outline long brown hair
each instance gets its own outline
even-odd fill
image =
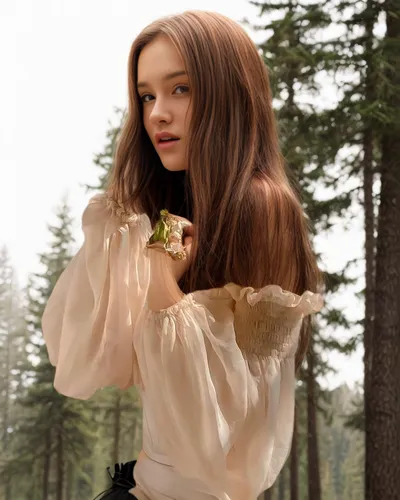
[[[193,263],[179,284],[185,293],[203,289],[218,288],[230,283],[257,288],[273,284],[300,295],[305,291],[321,292],[322,278],[310,241],[310,229],[298,195],[288,179],[280,149],[267,69],[253,42],[241,26],[223,15],[201,11],[190,11],[157,20],[144,29],[135,40],[130,51],[128,70],[129,106],[119,139],[108,193],[127,209],[147,214],[154,226],[161,209],[166,208],[172,213],[186,217],[194,223],[195,231],[192,249]],[[168,36],[183,58],[189,78],[192,112],[187,153],[188,171],[171,172],[164,168],[143,126],[141,105],[136,88],[138,59],[142,49],[159,35]],[[304,322],[297,356],[298,366],[306,353],[310,328],[309,315]]]

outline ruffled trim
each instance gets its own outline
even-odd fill
[[[198,291],[193,293],[185,294],[179,301],[167,308],[151,312],[156,316],[164,317],[170,315],[178,315],[182,309],[193,306],[196,302],[194,296],[196,294],[206,293],[210,295],[220,295],[224,290],[228,292],[237,303],[246,298],[249,305],[254,306],[258,303],[263,302],[267,302],[292,309],[296,309],[296,312],[305,315],[319,312],[322,308],[324,304],[323,297],[319,294],[314,293],[310,291],[305,291],[301,296],[291,292],[283,290],[279,285],[268,285],[257,291],[257,290],[251,287],[241,287],[233,283],[230,283],[224,287]]]
[[[122,203],[119,202],[110,197],[107,193],[100,193],[93,196],[89,201],[89,206],[92,204],[98,204],[106,210],[109,214],[117,219],[121,227],[126,225],[133,226],[140,225],[147,228],[149,230],[151,230],[151,225],[149,220],[146,214],[139,214],[126,210]]]
[[[104,195],[104,201],[106,208],[112,212],[116,217],[120,219],[123,224],[134,224],[139,220],[139,215],[133,212],[126,210],[125,206],[120,202],[112,198],[106,193]]]
[[[251,287],[241,287],[233,283],[225,286],[228,291],[236,302],[246,299],[249,305],[253,306],[261,301],[266,302],[270,302],[285,307],[295,309],[304,315],[307,315],[319,312],[323,308],[324,302],[322,295],[309,291],[305,291],[301,296],[289,291],[284,290],[278,285],[270,284],[258,290]]]
[[[193,294],[185,294],[179,301],[166,308],[155,311],[150,311],[152,316],[155,318],[163,318],[173,316],[180,316],[181,311],[189,307],[190,308],[194,307],[196,304],[193,297]]]
[[[277,285],[268,285],[258,290],[251,287],[241,287],[235,284],[229,284],[225,287],[235,301],[234,314],[234,323],[237,344],[246,356],[254,356],[267,358],[271,357],[281,361],[295,356],[301,326],[304,316],[320,311],[323,306],[322,296],[306,290],[301,296],[283,289]]]

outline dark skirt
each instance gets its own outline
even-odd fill
[[[136,485],[134,478],[134,468],[136,464],[136,460],[121,464],[115,464],[114,469],[114,474],[112,477],[109,466],[107,470],[112,482],[111,486],[105,491],[96,496],[94,500],[137,500],[135,496],[128,491]]]

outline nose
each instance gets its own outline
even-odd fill
[[[172,114],[169,109],[168,104],[165,100],[158,98],[155,102],[152,108],[150,116],[150,120],[153,124],[157,124],[163,122],[170,123],[172,119]]]

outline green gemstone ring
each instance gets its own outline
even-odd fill
[[[152,235],[146,244],[146,247],[167,253],[173,260],[186,260],[186,254],[183,242],[183,238],[184,228],[191,226],[191,223],[185,219],[171,214],[166,209],[160,210],[160,218],[156,224]]]

